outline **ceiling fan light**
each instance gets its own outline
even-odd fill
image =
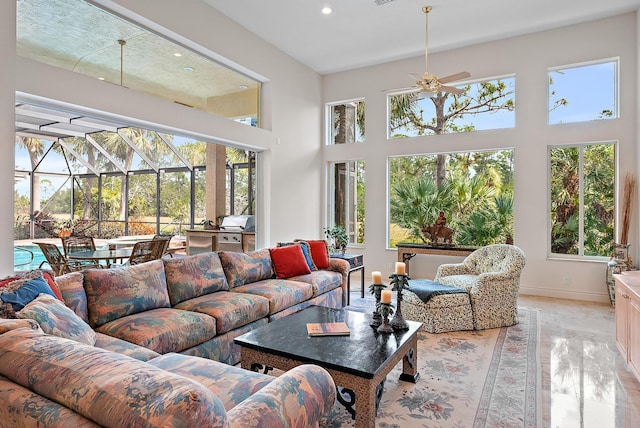
[[[426,91],[422,91],[418,93],[417,99],[419,100],[423,100],[428,98],[432,98],[436,95],[435,94],[434,92]]]

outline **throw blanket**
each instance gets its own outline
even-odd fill
[[[417,296],[426,304],[432,297],[444,294],[464,293],[469,294],[466,290],[441,284],[430,280],[408,280],[408,290],[412,292]]]

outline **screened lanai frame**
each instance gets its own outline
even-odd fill
[[[87,133],[85,137],[46,135],[45,125],[28,133],[23,129],[16,131],[16,216],[15,239],[29,239],[61,236],[67,233],[90,235],[98,238],[165,233],[182,235],[186,229],[192,228],[205,219],[205,203],[207,191],[206,179],[207,147],[209,143],[139,128],[128,127]],[[227,156],[224,178],[226,189],[226,214],[255,214],[255,153],[238,149],[226,148],[233,156]],[[21,118],[35,122],[39,119],[33,116],[59,114],[55,111],[28,105],[17,105],[17,119],[30,114],[31,118]],[[128,134],[137,136],[129,139]]]

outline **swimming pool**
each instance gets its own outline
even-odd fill
[[[26,270],[37,269],[44,260],[45,262],[45,258],[40,249],[37,245],[19,245],[14,247],[14,270]],[[43,268],[50,268],[48,264],[44,263]]]

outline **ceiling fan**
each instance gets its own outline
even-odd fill
[[[446,86],[445,84],[470,77],[470,73],[466,72],[461,72],[438,79],[438,77],[428,72],[428,13],[432,10],[432,6],[426,6],[421,9],[425,13],[426,21],[426,32],[425,55],[425,73],[421,75],[414,74],[410,74],[410,76],[417,80],[414,88],[415,90],[425,94],[421,94],[424,96],[431,96],[436,93],[442,91],[457,94],[462,93],[462,90],[451,86]]]

